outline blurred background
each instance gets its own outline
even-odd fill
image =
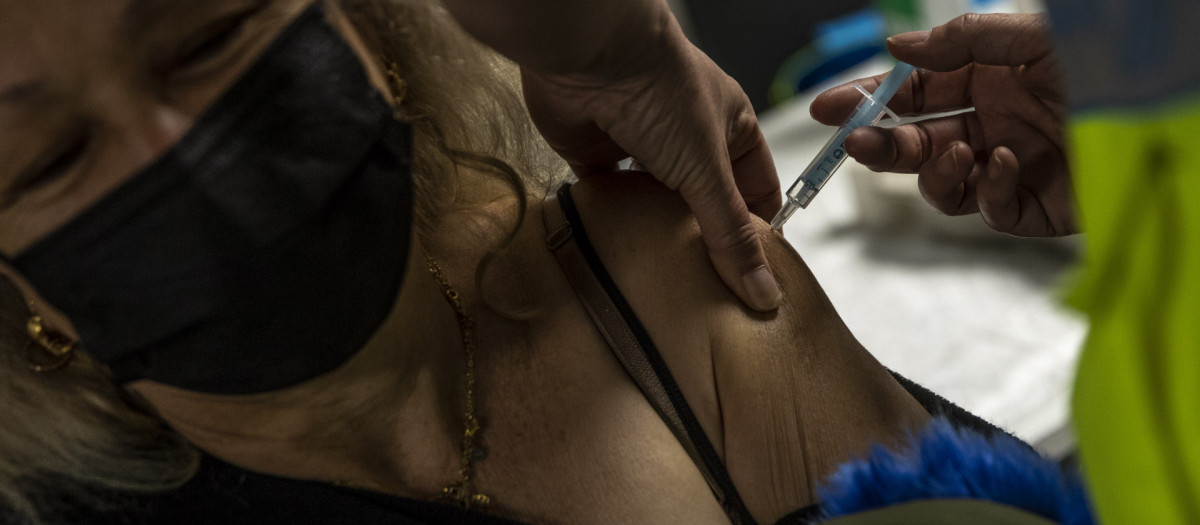
[[[1084,238],[1022,239],[990,231],[979,216],[945,217],[927,207],[917,192],[915,174],[874,174],[851,160],[845,163],[808,208],[797,212],[785,228],[785,236],[803,256],[853,332],[883,364],[1014,433],[1050,455],[1069,460],[1075,445],[1067,409],[1074,369],[1086,329],[1086,321],[1062,305],[1059,297],[1068,284]],[[857,78],[888,71],[894,64],[884,50],[884,39],[894,33],[931,28],[966,12],[1040,12],[1043,7],[1034,0],[669,0],[690,38],[741,84],[756,107],[786,191],[835,130],[812,122],[807,107],[820,90]]]
[[[758,112],[762,111],[830,77],[883,51],[883,39],[894,33],[931,28],[966,12],[1039,12],[1043,10],[1038,0],[740,0],[667,0],[689,38],[741,84]]]

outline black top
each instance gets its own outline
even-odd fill
[[[124,497],[120,511],[78,517],[67,522],[133,525],[188,525],[192,524],[257,525],[308,523],[331,524],[426,524],[511,525],[519,522],[443,504],[319,482],[290,479],[253,472],[205,455],[197,475],[177,491],[164,494]],[[615,304],[624,305],[619,311],[629,326],[638,328],[640,342],[653,350],[653,343],[597,256],[587,237],[567,190],[559,192],[565,211],[585,257]],[[945,417],[952,423],[986,435],[1006,432],[892,371],[896,380],[931,414]],[[776,525],[804,524],[817,517],[819,509],[815,504],[798,510],[779,520]],[[729,479],[723,465],[717,460],[710,468],[719,470],[718,476]],[[682,410],[691,413],[685,400],[680,395],[677,400]],[[703,430],[696,425],[694,431],[703,436]]]
[[[253,525],[286,524],[407,525],[448,523],[470,525],[516,525],[520,522],[461,509],[453,505],[431,502],[320,482],[291,479],[252,472],[204,454],[199,472],[179,490],[163,494],[126,497],[114,502],[123,508],[110,513],[68,517],[64,522],[115,525]]]

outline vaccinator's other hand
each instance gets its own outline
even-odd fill
[[[967,112],[886,129],[875,127],[857,129],[846,141],[847,153],[874,171],[917,172],[920,192],[930,205],[949,216],[980,212],[986,223],[995,230],[1021,236],[1061,236],[1077,232],[1068,162],[1063,144],[1067,106],[1045,19],[1039,15],[985,15],[967,14],[931,31],[906,33],[888,39],[888,50],[898,59],[923,68],[906,82],[888,106],[905,117],[974,108]],[[823,124],[840,125],[862,97],[849,83],[820,94],[809,110]],[[873,92],[883,75],[858,81]]]

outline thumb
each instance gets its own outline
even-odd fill
[[[982,14],[969,13],[958,17],[930,31],[921,31],[899,34],[887,39],[889,52],[897,59],[925,69],[944,72],[955,70],[972,63],[1002,66],[1017,66],[1033,62],[1050,54],[1052,49],[1048,27],[1045,19],[1042,15]]]
[[[744,201],[738,192],[728,165],[724,165],[724,172],[704,173],[684,179],[679,191],[697,219],[714,268],[726,286],[738,296],[744,304],[755,310],[768,311],[776,309],[782,300],[782,292],[769,268],[758,234]]]

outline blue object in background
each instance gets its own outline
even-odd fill
[[[777,73],[771,87],[770,99],[773,104],[778,104],[828,79],[885,51],[885,23],[883,15],[875,8],[866,8],[840,18],[819,24],[815,29],[816,37],[812,43],[794,54],[784,61]]]

